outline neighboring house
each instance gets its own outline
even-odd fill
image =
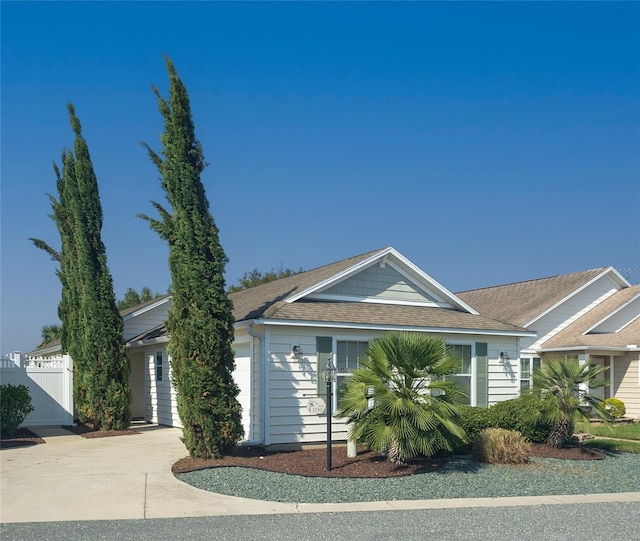
[[[552,356],[577,359],[582,362],[608,367],[608,372],[601,376],[611,384],[594,390],[600,398],[616,397],[624,402],[628,417],[640,418],[640,286],[633,286],[611,267],[592,270],[457,293],[458,297],[484,315],[536,331],[536,337],[522,338],[519,365],[515,367],[523,389],[530,387],[532,371],[544,357]]]
[[[467,390],[470,405],[484,406],[519,395],[518,374],[500,359],[501,354],[517,360],[520,340],[533,339],[534,333],[516,325],[501,322],[479,314],[395,250],[384,248],[235,293],[230,296],[234,303],[236,368],[234,377],[240,389],[239,400],[243,408],[243,423],[247,441],[266,445],[321,442],[326,439],[324,367],[329,356],[338,368],[333,410],[343,384],[369,341],[390,330],[406,330],[444,337],[462,357],[461,372],[455,378]],[[124,317],[131,363],[134,396],[145,387],[144,415],[147,420],[175,426],[180,425],[175,402],[175,392],[171,385],[166,349],[168,337],[163,323],[171,300],[167,298],[133,309]],[[337,418],[334,424],[335,439],[346,439],[346,426]],[[142,332],[132,336],[134,327]]]

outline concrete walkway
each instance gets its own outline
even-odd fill
[[[141,434],[107,438],[87,439],[71,434],[63,429],[32,429],[46,440],[46,444],[0,451],[0,519],[2,523],[89,520],[132,519],[267,514],[367,511],[403,509],[423,509],[563,504],[586,502],[640,502],[640,493],[595,494],[576,496],[419,500],[340,504],[297,504],[261,501],[215,494],[192,487],[176,479],[171,472],[171,464],[188,454],[180,439],[180,429],[148,425],[136,428]]]

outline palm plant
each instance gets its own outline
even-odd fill
[[[563,446],[573,433],[575,422],[581,418],[588,419],[590,415],[595,415],[606,421],[610,420],[610,414],[606,409],[604,401],[589,394],[588,389],[600,388],[610,383],[606,381],[598,380],[597,377],[609,368],[580,363],[576,360],[565,360],[561,358],[548,358],[539,369],[534,370],[533,379],[533,386],[522,398],[528,406],[529,412],[533,420],[540,420],[549,423],[552,427],[546,440],[547,445],[558,448]]]
[[[48,343],[52,342],[61,338],[61,334],[62,330],[61,326],[56,324],[48,325],[42,327],[41,335],[42,341],[38,347],[42,346]]]
[[[458,416],[461,408],[460,401],[464,394],[456,384],[446,377],[459,371],[460,359],[454,355],[444,340],[415,333],[401,332],[391,332],[371,342],[359,362],[361,367],[355,370],[348,381],[339,406],[338,416],[347,417],[350,424],[350,437],[386,454],[391,463],[401,465],[408,459],[419,455],[431,456],[442,450],[454,450],[467,440],[465,432],[458,422]]]

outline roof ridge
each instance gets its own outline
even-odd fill
[[[587,270],[569,273],[553,275],[545,277],[511,282],[504,284],[499,284],[483,287],[464,290],[456,292],[456,295],[475,291],[492,289],[534,282],[540,282],[542,281],[560,277],[569,277],[584,274],[591,273],[595,271],[604,271],[611,266],[606,266],[604,267],[599,267]]]

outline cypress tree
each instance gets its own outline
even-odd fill
[[[36,246],[48,252],[61,266],[57,272],[62,284],[62,294],[58,310],[62,324],[61,347],[71,355],[74,362],[74,398],[80,421],[93,423],[96,428],[120,430],[127,428],[130,418],[131,391],[129,384],[130,366],[125,347],[122,319],[116,305],[112,279],[107,266],[106,251],[101,239],[102,213],[97,181],[87,144],[82,136],[80,123],[70,103],[68,108],[71,125],[75,135],[74,151],[64,151],[62,159],[62,172],[54,165],[57,181],[59,200],[50,195],[53,211],[52,216],[60,232],[62,248],[59,253],[41,240],[31,239]]]
[[[227,259],[219,240],[219,236],[200,177],[205,165],[201,143],[196,139],[188,94],[170,59],[165,57],[169,80],[169,99],[165,101],[156,87],[154,91],[164,122],[164,132],[161,136],[162,150],[159,154],[145,145],[151,159],[161,174],[161,184],[171,208],[167,210],[157,202],[152,203],[160,215],[160,220],[141,215],[169,245],[169,264],[172,281],[172,306],[168,316],[167,326],[170,337],[169,352],[171,359],[172,382],[176,389],[178,411],[183,427],[183,441],[193,458],[220,457],[242,437],[241,410],[237,397],[239,390],[232,377],[234,367],[232,303],[225,293],[224,271]]]

